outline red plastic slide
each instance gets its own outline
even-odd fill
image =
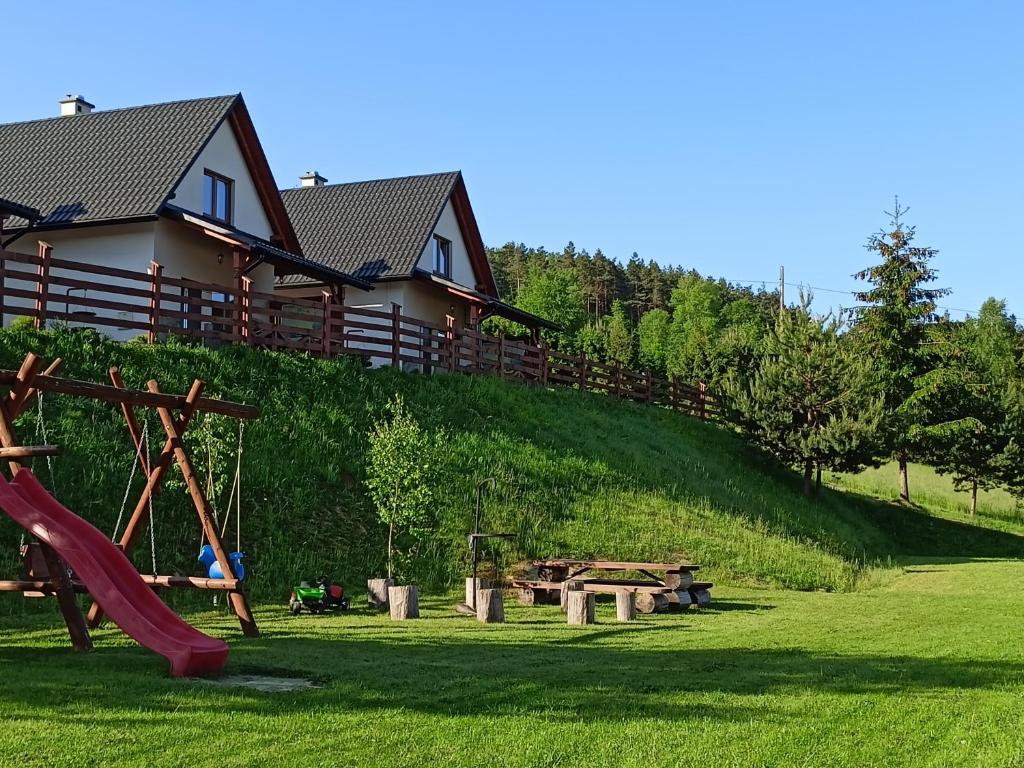
[[[52,497],[29,470],[21,469],[10,483],[0,475],[0,507],[15,521],[39,539],[52,547],[74,572],[109,618],[138,643],[169,659],[173,676],[199,676],[221,673],[226,663],[229,648],[224,642],[201,633],[168,608],[143,581],[129,559],[97,529],[64,507]]]

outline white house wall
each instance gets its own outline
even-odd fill
[[[144,273],[148,271],[154,254],[155,222],[62,229],[27,235],[11,244],[9,249],[17,253],[34,254],[38,253],[38,239],[46,240],[52,247],[52,258],[73,261],[88,265],[110,267]],[[138,288],[146,287],[143,282],[99,275],[90,275],[53,268],[51,274],[57,276],[71,276],[104,284],[128,286]],[[74,297],[83,293],[82,289],[68,289],[54,286],[52,290],[68,292],[68,302],[57,305],[50,301],[51,310],[73,312],[85,309],[74,304]],[[147,318],[145,311],[138,313],[120,312],[102,309],[88,309],[96,315],[132,321],[146,322]],[[141,335],[139,329],[120,329],[114,326],[101,328],[103,333],[119,340],[125,340]],[[5,302],[8,306],[33,306],[30,299],[7,298]],[[5,284],[13,288],[34,290],[34,285],[8,279]],[[109,295],[100,296],[96,290],[87,293],[98,298],[120,299]],[[4,313],[4,324],[10,324],[16,316]],[[18,265],[17,270],[32,271],[30,265]]]
[[[233,180],[233,211],[232,226],[264,239],[270,239],[272,230],[252,178],[229,123],[225,120],[216,131],[174,191],[174,196],[170,202],[177,206],[198,214],[203,214],[203,199],[204,171],[208,169]]]
[[[463,236],[450,199],[448,200],[435,228],[433,234],[439,235],[452,242],[451,255],[451,280],[474,290],[478,282],[471,264]],[[418,265],[420,268],[429,272],[433,272],[433,236],[422,252]]]

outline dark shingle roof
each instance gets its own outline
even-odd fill
[[[460,176],[459,171],[445,173],[282,190],[282,198],[305,257],[368,280],[411,277],[421,254]],[[300,276],[288,276],[283,283],[301,282]]]
[[[234,95],[142,106],[0,125],[0,195],[41,210],[43,225],[85,222],[156,214],[191,162],[239,97]],[[9,226],[21,226],[25,221],[10,221]]]

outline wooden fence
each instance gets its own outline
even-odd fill
[[[148,273],[58,259],[44,242],[34,256],[0,250],[0,317],[27,316],[41,329],[49,320],[96,328],[122,339],[143,335],[152,343],[171,336],[196,339],[208,345],[239,343],[265,349],[307,352],[316,356],[359,355],[376,363],[433,372],[487,374],[550,386],[564,386],[664,406],[707,420],[719,413],[717,402],[704,385],[691,386],[674,378],[667,380],[582,356],[569,355],[543,345],[455,326],[452,317],[443,325],[404,315],[397,304],[388,310],[343,305],[330,291],[323,291],[320,299],[290,297],[257,291],[249,278],[241,277],[235,287],[166,276],[155,261]]]

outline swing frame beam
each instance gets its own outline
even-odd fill
[[[260,416],[257,408],[227,401],[201,397],[206,383],[196,378],[186,396],[164,394],[155,380],[149,380],[146,391],[125,388],[118,368],[109,369],[111,384],[99,384],[54,376],[61,362],[57,358],[41,373],[41,359],[30,351],[18,371],[0,370],[0,384],[12,385],[9,394],[0,401],[0,458],[8,460],[12,475],[21,469],[20,458],[35,455],[52,455],[56,449],[52,446],[32,447],[19,444],[13,423],[35,396],[46,391],[115,403],[119,405],[147,481],[118,543],[128,555],[142,532],[151,498],[158,493],[171,465],[178,464],[206,537],[224,574],[231,574],[233,578],[219,579],[139,574],[153,588],[175,588],[179,587],[225,591],[244,635],[257,638],[259,632],[242,583],[236,578],[217,526],[213,509],[198,479],[183,439],[192,418],[198,412],[214,413],[240,419],[251,419]],[[87,591],[83,585],[67,577],[67,567],[51,548],[40,542],[34,542],[46,563],[46,578],[39,579],[26,570],[21,580],[0,581],[0,591],[20,591],[26,594],[56,596],[74,648],[84,651],[92,648],[88,629],[98,627],[104,617],[99,605],[93,602],[86,619],[78,605],[74,593]],[[156,410],[167,438],[157,459],[151,462],[144,453],[143,433],[135,410],[137,406]]]

